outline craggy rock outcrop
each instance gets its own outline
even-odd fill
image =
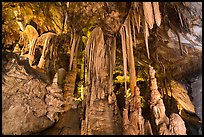
[[[26,72],[26,69],[22,66],[18,65],[17,60],[17,56],[12,56],[16,58],[12,58],[8,61],[6,65],[4,64],[5,59],[3,62],[3,73],[2,96],[2,128],[3,134],[28,134],[40,131],[52,125],[54,122],[50,121],[46,116],[47,110],[47,106],[44,100],[44,98],[47,93],[46,88],[46,84],[30,75]],[[7,53],[7,54],[11,56],[12,55]],[[29,62],[25,62],[23,63],[27,63]]]
[[[45,116],[36,116],[34,112],[29,107],[31,106],[19,105],[12,105],[7,111],[3,112],[2,117],[2,133],[6,135],[24,135],[33,133],[41,131],[49,127],[54,123]],[[38,101],[37,103],[39,103]]]
[[[23,60],[16,55],[11,53],[3,53],[3,63],[2,67],[3,73],[2,77],[3,81],[2,86],[2,134],[18,134],[16,135],[24,134],[32,134],[43,130],[53,125],[55,122],[53,114],[63,111],[62,110],[61,106],[64,102],[60,100],[60,98],[55,97],[56,94],[62,97],[62,93],[60,89],[56,87],[55,81],[50,88],[47,83],[43,81],[39,76],[46,77],[46,75],[37,71],[32,69],[29,65],[28,60]]]

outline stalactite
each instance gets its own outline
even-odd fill
[[[123,59],[123,68],[125,83],[125,91],[127,91],[127,79],[126,81],[127,73],[127,55],[126,50],[125,39],[124,30],[124,26],[122,26],[120,30],[121,39],[122,43],[122,47]]]
[[[149,28],[152,29],[154,24],[154,16],[152,7],[152,3],[150,2],[143,2],[143,8],[145,19],[147,23]]]
[[[155,17],[154,15],[156,23],[158,27],[160,26],[161,22],[161,16],[159,8],[159,2],[155,2],[151,3],[153,4],[154,13]]]
[[[29,61],[30,66],[32,66],[32,64],[34,60],[35,50],[35,46],[37,39],[39,35],[37,31],[33,26],[29,25],[27,25],[25,29],[22,33],[22,36],[23,34],[25,39],[21,39],[24,41],[26,41],[26,38],[27,38],[29,43],[28,44],[26,43],[24,44],[24,48],[22,49],[28,49],[29,51],[28,55]],[[26,52],[25,50],[24,52]]]
[[[57,50],[57,46],[55,45],[56,43],[55,38],[56,40],[57,35],[55,33],[49,32],[44,34],[43,34],[38,38],[39,40],[39,44],[41,40],[41,42],[44,42],[43,47],[42,56],[41,54],[40,60],[37,66],[40,68],[44,69],[45,63],[47,57],[48,51],[50,55],[50,57],[52,57],[53,53]],[[56,49],[54,50],[52,52],[52,49]],[[53,58],[49,58],[51,59]]]
[[[139,97],[140,93],[139,89],[136,84],[136,77],[134,61],[133,46],[132,40],[132,36],[130,22],[130,16],[128,16],[124,24],[124,28],[122,27],[120,32],[122,37],[122,49],[127,51],[123,51],[124,55],[123,58],[126,58],[126,53],[127,55],[128,64],[130,75],[130,84],[131,96],[131,100],[128,99],[126,95],[125,106],[126,104],[125,108],[126,108],[123,113],[124,115],[124,119],[123,123],[124,127],[123,134],[130,134],[135,135],[140,134],[144,134],[144,119],[141,113],[142,113],[141,106],[141,101]],[[128,114],[129,110],[129,106],[130,108],[130,114]],[[125,63],[124,66],[126,66]]]
[[[99,26],[92,31],[90,36],[87,42],[86,49],[85,49],[88,62],[88,80],[90,81],[90,85],[85,93],[86,110],[85,111],[85,120],[81,121],[83,125],[81,133],[84,134],[120,134],[120,129],[117,128],[120,126],[120,116],[118,112],[118,109],[116,105],[116,97],[112,90],[113,82],[111,82],[113,78],[112,74],[113,70],[114,58],[112,52],[109,51],[115,51],[114,44],[114,37],[110,37],[108,36],[104,37],[103,32]]]

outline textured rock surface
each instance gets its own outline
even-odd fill
[[[185,135],[186,134],[186,130],[184,121],[182,119],[178,114],[174,113],[173,112],[170,116],[170,120],[169,121],[170,125],[169,129],[172,134],[179,135]]]
[[[78,111],[77,109],[71,109],[66,112],[59,115],[59,121],[52,127],[38,134],[43,135],[80,135],[80,120],[79,116]]]
[[[26,107],[22,105],[13,105],[7,111],[3,112],[2,117],[2,130],[3,134],[8,135],[28,135],[37,132],[41,131],[53,125],[53,122],[51,121],[45,116],[44,115],[39,117],[34,114],[36,113],[33,113],[32,109],[29,109],[29,106]]]
[[[191,84],[192,90],[193,102],[195,106],[195,110],[196,114],[201,118],[202,121],[202,75],[201,75],[195,80],[196,81]]]
[[[36,70],[34,70],[29,66],[28,61],[22,60],[16,55],[11,53],[3,54],[3,63],[2,67],[3,71],[2,95],[2,133],[5,134],[12,134],[10,135],[17,134],[17,135],[24,134],[34,134],[42,131],[47,128],[51,126],[58,120],[58,115],[57,117],[58,112],[63,112],[63,108],[62,106],[64,103],[62,90],[58,87],[57,83],[53,82],[53,84],[48,86],[48,84],[43,81],[39,78],[40,73]]]
[[[83,114],[81,114],[81,108],[78,107],[79,102],[74,100],[73,94],[74,92],[76,76],[76,72],[70,72],[66,73],[62,68],[60,69],[58,69],[57,78],[57,80],[55,76],[53,80],[52,86],[48,88],[52,89],[57,87],[58,91],[61,91],[58,89],[62,86],[56,87],[58,86],[55,84],[58,83],[58,85],[62,85],[63,89],[63,102],[63,113],[59,113],[55,111],[52,112],[52,114],[56,114],[55,115],[58,120],[54,126],[42,132],[36,134],[45,135],[80,135],[80,130],[81,119]],[[57,107],[57,104],[54,104],[55,108],[54,106],[53,110],[59,108],[60,104]],[[62,79],[64,79],[64,76],[62,75],[65,75],[65,79],[62,84]],[[60,97],[62,100],[61,96]]]
[[[188,92],[182,85],[175,81],[171,81],[171,90],[172,91],[168,90],[168,94],[170,97],[172,93],[173,98],[178,102],[178,105],[181,105],[182,108],[189,111],[193,113],[195,113],[195,108],[189,97]]]
[[[151,55],[155,56],[155,62],[162,67],[160,70],[164,71],[165,75],[172,75],[173,78],[182,78],[183,75],[189,75],[201,69],[201,62],[202,51],[194,49],[193,45],[200,49],[202,45],[201,34],[202,12],[195,12],[192,10],[198,6],[199,10],[202,9],[202,3],[161,3],[160,5],[162,13],[162,26],[160,27],[162,32],[167,32],[171,40],[172,41],[165,40],[162,34],[160,38],[157,37],[158,33],[153,29],[152,34],[158,38],[155,38],[156,42],[154,44],[154,38],[150,37],[150,49]],[[64,105],[61,92],[54,84],[44,89],[45,92],[41,92],[41,88],[45,88],[38,85],[42,82],[38,81],[36,85],[32,83],[37,81],[34,77],[30,77],[26,75],[27,73],[23,71],[18,74],[19,70],[11,62],[11,69],[4,76],[3,111],[3,127],[5,132],[15,134],[27,134],[27,132],[33,132],[38,129],[32,128],[33,131],[24,128],[22,124],[27,117],[34,119],[34,124],[36,117],[40,119],[42,117],[47,116],[54,121],[58,119],[56,114],[63,111],[62,108],[63,104],[67,111],[71,108],[71,101],[74,101],[71,97],[72,93],[65,92],[64,97],[67,97]],[[101,27],[106,36],[113,36],[114,32],[117,32],[130,8],[130,3],[93,3],[68,3],[62,3],[42,3],[41,4],[35,3],[31,4],[25,3],[21,3],[8,6],[9,7],[17,7],[25,18],[25,24],[29,24],[30,20],[34,20],[41,33],[47,31],[53,31],[58,34],[69,31],[65,26],[66,24],[70,24],[72,28],[82,35],[82,28],[86,28],[92,26],[96,23]],[[108,112],[118,113],[117,111],[111,110],[109,107],[115,108],[116,105],[110,105],[112,100],[109,98],[112,93],[112,74],[114,65],[112,65],[115,60],[111,60],[114,55],[111,49],[113,46],[99,46],[100,42],[93,46],[97,47],[108,50],[96,50],[96,52],[92,52],[95,56],[90,56],[93,61],[88,68],[92,84],[88,91],[91,92],[91,98],[88,98],[87,103],[87,121],[89,122],[86,127],[94,125],[93,128],[95,133],[97,134],[94,128],[96,127],[103,130],[105,126],[100,126],[100,124],[107,123],[111,125],[114,118],[105,119],[105,122],[96,116],[96,118],[100,123],[95,122],[93,116],[97,115],[97,111],[104,110],[106,111],[100,117],[106,116],[106,112],[111,118],[113,114]],[[154,103],[152,109],[154,113],[156,124],[161,123],[160,128],[164,133],[162,134],[170,134],[167,128],[169,124],[160,122],[164,120],[165,114],[165,107],[159,93],[153,92],[152,96],[157,102],[151,101]],[[13,33],[6,33],[7,29],[9,31],[14,30],[9,24],[16,24],[12,20],[16,19],[11,16],[8,19],[3,16],[10,16],[9,9],[11,8],[2,8],[4,9],[2,21],[3,25],[3,42],[7,48],[8,40],[11,45],[17,38],[12,40]],[[173,95],[175,99],[184,110],[193,110],[186,100],[185,94],[179,94],[179,90]],[[96,101],[104,101],[104,98],[108,100],[109,105],[98,105]],[[194,36],[189,29],[195,30],[198,37]],[[68,133],[68,129],[64,128],[59,132],[64,133]],[[136,49],[139,54],[136,55],[144,55],[146,61],[146,55]],[[106,41],[104,45],[112,45],[110,41]],[[132,120],[137,119],[138,121],[137,115],[133,115]],[[42,67],[45,60],[42,57],[42,65],[37,65]],[[180,29],[185,35],[181,36]],[[191,42],[184,36],[191,38]],[[89,116],[89,112],[95,114]],[[142,48],[145,50],[143,41]],[[175,35],[170,36],[171,33],[175,33]],[[74,86],[65,87],[68,88],[73,88]],[[167,29],[162,29],[162,27],[167,27]],[[142,59],[137,57],[137,61]],[[133,82],[130,82],[132,88]],[[92,130],[90,127],[86,130]],[[180,132],[180,130],[176,130],[171,130]],[[60,44],[61,45],[70,45],[68,44]],[[31,8],[27,8],[29,4]],[[4,7],[7,7],[5,2]],[[181,47],[180,42],[183,43]],[[49,66],[48,69],[53,68]],[[136,5],[139,3],[133,3]],[[89,109],[89,103],[91,104]],[[110,66],[106,64],[111,64]]]
[[[47,106],[44,100],[45,95],[47,94],[46,88],[46,83],[43,82],[35,78],[27,73],[24,67],[17,64],[17,56],[13,56],[7,63],[6,58],[3,58],[3,72],[2,95],[2,134],[29,134],[41,131],[50,126],[55,122],[50,121],[46,116],[47,110]],[[28,63],[27,61],[23,63]]]
[[[155,77],[155,71],[151,65],[149,69],[149,73],[151,80],[150,88],[151,90],[150,107],[152,112],[152,116],[154,117],[157,130],[160,135],[186,135],[186,128],[185,124],[183,120],[178,114],[174,113],[171,114],[169,118],[166,115],[166,110],[164,105],[163,100],[161,97],[161,95],[158,90],[157,83],[157,81]],[[172,91],[176,89],[173,89],[172,87]],[[180,99],[178,95],[178,99],[176,100]],[[181,105],[183,105],[182,103]]]

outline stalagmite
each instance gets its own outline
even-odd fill
[[[177,114],[174,114],[174,113],[170,115],[170,119],[166,116],[165,111],[165,107],[162,99],[160,94],[158,90],[157,83],[155,76],[155,70],[150,65],[149,69],[150,83],[151,96],[150,101],[150,110],[151,108],[153,118],[155,122],[156,129],[158,133],[158,134],[163,135],[169,135],[173,134],[178,135],[185,135],[186,133],[186,128],[184,122],[181,117]],[[169,124],[169,128],[168,130],[168,126]]]

